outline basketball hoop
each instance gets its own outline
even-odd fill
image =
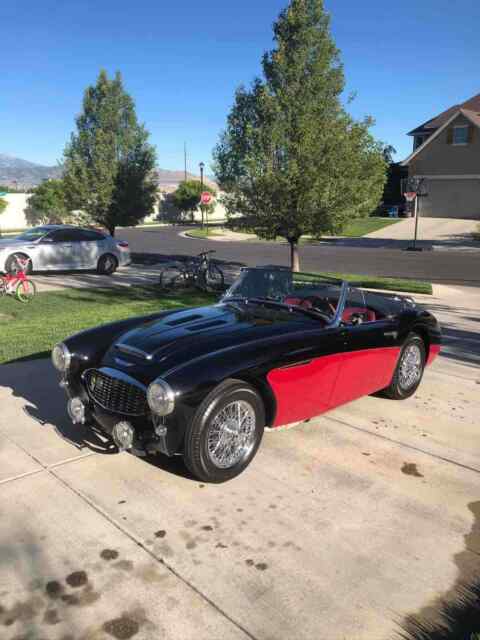
[[[413,202],[417,196],[417,193],[415,192],[405,192],[404,195],[406,199],[407,202]]]

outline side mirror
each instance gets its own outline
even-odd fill
[[[53,238],[46,236],[48,237],[43,238],[40,240],[40,244],[50,244],[54,242]]]

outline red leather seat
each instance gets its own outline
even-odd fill
[[[284,304],[295,306],[300,306],[306,309],[308,309],[312,308],[313,304],[310,300],[294,297],[287,297],[283,300]]]
[[[358,314],[363,315],[364,321],[369,322],[376,320],[376,315],[374,311],[365,307],[346,307],[343,312],[342,317],[342,321],[346,323],[350,322],[353,315]]]

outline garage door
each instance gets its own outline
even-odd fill
[[[421,199],[421,215],[427,217],[442,217],[466,219],[476,219],[480,220],[480,180],[476,179],[462,179],[458,180],[446,179],[445,180],[439,179],[435,180],[430,178],[427,181],[427,186],[428,196]]]

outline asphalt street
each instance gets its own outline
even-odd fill
[[[301,267],[303,271],[333,271],[368,275],[423,279],[438,283],[480,286],[480,250],[434,250],[418,252],[412,252],[399,249],[385,248],[373,238],[371,244],[367,238],[356,242],[352,240],[342,244],[327,242],[314,245],[301,246]],[[196,254],[206,249],[214,249],[218,260],[233,266],[248,265],[289,265],[289,250],[287,244],[270,242],[222,242],[185,238],[179,234],[188,228],[176,226],[128,229],[120,229],[117,234],[118,238],[129,241],[133,254],[155,254],[157,261],[164,261]]]

